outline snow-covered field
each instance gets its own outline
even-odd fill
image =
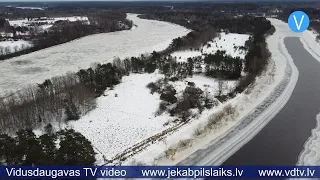
[[[22,7],[19,6],[14,8],[23,9],[37,10],[44,10],[44,8],[40,7],[26,7],[20,6]],[[12,6],[6,6],[9,7],[14,7]]]
[[[220,33],[220,37],[217,37],[202,47],[200,51],[194,50],[180,51],[172,53],[172,56],[177,58],[177,61],[186,62],[189,57],[196,57],[206,53],[214,53],[218,50],[225,50],[227,54],[232,56],[233,57],[237,57],[237,56],[243,59],[246,54],[247,53],[243,50],[239,49],[239,47],[244,46],[246,41],[248,40],[250,36],[245,34],[228,33],[228,34],[224,33]]]
[[[79,21],[83,21],[89,23],[88,18],[84,16],[74,16],[72,17],[57,17],[53,18],[37,19],[33,19],[29,20],[26,18],[27,19],[13,20],[9,20],[10,25],[13,26],[27,26],[32,25],[35,23],[42,23],[46,25],[40,25],[39,28],[43,30],[50,28],[56,21],[72,21],[70,22]]]
[[[151,136],[168,127],[162,125],[173,118],[168,115],[164,115],[155,117],[155,114],[161,101],[158,94],[152,95],[147,87],[146,87],[148,83],[155,81],[163,76],[160,74],[154,73],[152,74],[132,74],[129,76],[123,78],[123,82],[114,88],[114,90],[107,90],[104,96],[99,97],[97,101],[97,108],[92,111],[78,120],[70,123],[69,126],[81,133],[92,142],[93,146],[99,150],[106,158],[110,159],[118,153]]]
[[[187,34],[190,31],[183,27],[165,22],[141,19],[136,16],[138,15],[130,14],[127,16],[138,26],[133,30],[129,30],[118,32],[99,34],[89,36],[60,45],[49,48],[39,51],[0,62],[0,94],[2,95],[9,91],[15,90],[26,86],[29,84],[39,83],[54,76],[62,75],[70,71],[76,71],[82,68],[88,68],[93,62],[111,62],[116,57],[124,58],[126,57],[137,56],[143,53],[149,53],[155,50],[163,50],[169,45],[174,38]]]
[[[171,117],[167,112],[159,116],[154,116],[159,107],[160,101],[160,95],[156,93],[152,95],[147,87],[146,87],[148,83],[153,82],[165,76],[156,72],[151,74],[132,74],[129,76],[123,78],[123,82],[112,90],[107,90],[104,96],[98,98],[97,103],[97,108],[93,110],[88,114],[80,118],[79,120],[70,122],[67,126],[83,134],[88,139],[92,142],[94,147],[99,151],[97,164],[103,162],[100,157],[103,155],[109,160],[119,153],[141,141],[146,139],[170,127],[173,124],[167,123],[176,119],[176,117]],[[194,82],[196,86],[203,90],[207,89],[210,93],[215,94],[217,91],[216,87],[218,82],[213,79],[199,75],[196,75],[191,78],[187,78],[183,81],[170,82],[177,91],[178,95],[187,87],[187,81]],[[237,82],[234,81],[230,81],[225,84],[229,86],[228,88],[233,88]],[[208,109],[203,114],[208,114]]]
[[[45,10],[43,8],[39,7],[17,7],[15,8],[21,9],[25,9],[38,10]]]
[[[188,77],[183,81],[169,82],[170,85],[171,83],[179,95],[179,92],[183,92],[188,85],[187,81],[188,82],[194,82],[198,88],[199,86],[199,88],[204,91],[206,90],[209,94],[213,95],[211,96],[217,95],[218,89],[218,80],[217,80],[213,78],[207,77],[203,75],[193,75],[193,77]],[[237,82],[235,79],[234,81],[230,80],[229,81],[225,80],[223,82],[222,94],[226,94],[230,92],[237,84]]]
[[[30,42],[29,41],[21,40],[16,41],[12,40],[13,41],[1,41],[0,44],[0,48],[3,49],[8,48],[6,47],[10,48],[10,52],[12,53],[13,52],[22,50],[32,46]]]

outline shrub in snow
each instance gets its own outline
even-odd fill
[[[170,103],[172,103],[172,104],[177,102],[177,97],[176,99],[175,94],[171,93],[162,93],[160,97],[161,100],[166,101]]]
[[[200,88],[189,86],[187,87],[186,88],[184,92],[184,96],[189,99],[190,103],[190,108],[194,108],[198,107],[201,103],[200,104],[200,100],[203,94],[203,92]]]
[[[176,77],[172,77],[168,80],[174,82],[175,82],[179,80],[179,78],[175,76]]]
[[[230,104],[226,105],[223,109],[223,110],[227,115],[231,115],[235,113],[236,110],[235,107],[234,107]]]
[[[176,107],[175,107],[169,111],[169,112],[171,116],[178,115],[178,117],[180,117],[182,121],[186,121],[191,115],[191,112],[188,110],[195,108],[199,108],[200,112],[203,112],[201,111],[202,105],[203,91],[199,88],[188,86],[183,93],[182,97],[177,101]]]
[[[166,112],[166,109],[169,104],[168,102],[164,101],[163,101],[159,104],[159,108],[155,114],[157,116],[161,115],[165,110]]]
[[[147,87],[148,88],[150,89],[152,95],[155,91],[156,93],[160,88],[156,83],[152,82],[148,84]]]
[[[208,91],[205,91],[204,95],[205,94],[203,99],[204,103],[204,107],[208,109],[212,108],[215,104],[214,103],[212,98]]]
[[[162,91],[160,98],[161,100],[166,101],[172,104],[177,102],[177,98],[175,97],[176,93],[176,91],[172,85],[167,85]]]
[[[188,86],[195,86],[195,83],[193,82],[187,82]]]
[[[197,137],[202,135],[205,131],[203,128],[199,127],[195,129],[194,132],[194,136]]]
[[[169,158],[173,160],[174,158],[175,153],[176,155],[177,149],[169,149],[165,151],[166,158]]]
[[[180,140],[178,144],[178,149],[181,150],[188,148],[186,147],[191,147],[192,145],[192,140],[190,139],[186,139],[184,140]]]

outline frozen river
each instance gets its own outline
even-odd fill
[[[12,90],[16,90],[30,84],[43,82],[46,79],[64,74],[71,71],[76,71],[82,68],[88,68],[92,63],[99,62],[111,62],[116,57],[124,58],[139,55],[139,54],[162,50],[168,46],[174,38],[187,34],[189,31],[183,27],[169,23],[151,20],[140,19],[134,14],[128,14],[128,19],[131,19],[137,27],[135,27],[131,30],[110,33],[98,34],[89,36],[63,44],[18,57],[0,62],[0,94],[2,95]]]

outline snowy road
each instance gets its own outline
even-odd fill
[[[131,19],[137,27],[131,30],[93,35],[82,38],[63,44],[18,57],[3,61],[0,62],[0,95],[4,94],[8,91],[16,90],[30,84],[40,83],[49,78],[55,76],[59,76],[71,71],[76,71],[82,68],[88,68],[92,63],[99,62],[111,62],[116,57],[124,58],[126,57],[137,56],[143,53],[149,53],[155,50],[157,51],[165,49],[171,42],[175,38],[186,34],[190,31],[183,27],[169,23],[151,20],[147,20],[138,18],[137,15],[129,14],[127,19]]]

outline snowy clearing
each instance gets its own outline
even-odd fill
[[[106,158],[110,159],[118,153],[149,137],[166,128],[168,128],[162,125],[171,119],[168,115],[164,115],[155,117],[155,113],[161,101],[158,95],[151,95],[150,90],[146,87],[149,82],[155,81],[163,75],[154,73],[152,74],[132,74],[129,76],[123,78],[123,82],[117,86],[116,86],[114,90],[108,90],[105,92],[105,96],[99,97],[97,101],[97,108],[93,110],[88,114],[75,121],[69,123],[70,127],[81,133],[92,142],[94,147],[98,149]]]
[[[49,18],[43,17],[40,19],[33,19],[29,20],[26,18],[27,19],[13,20],[9,20],[10,25],[13,26],[33,26],[33,24],[37,24],[40,23],[45,25],[39,25],[38,27],[43,30],[45,30],[51,27],[52,27],[53,24],[58,21],[70,21],[72,22],[77,21],[81,21],[89,23],[88,18],[84,16],[75,16],[71,17],[61,17]]]
[[[2,77],[0,80],[0,94],[4,94],[9,91],[17,90],[17,87],[21,88],[26,86],[29,84],[41,83],[45,80],[54,76],[63,75],[70,71],[76,71],[82,68],[88,68],[92,63],[99,62],[101,63],[110,62],[116,57],[124,58],[126,57],[137,56],[144,53],[149,53],[155,50],[157,51],[165,49],[171,42],[175,38],[186,34],[190,31],[183,27],[165,22],[141,19],[136,16],[138,15],[130,14],[128,16],[137,26],[137,28],[133,30],[127,30],[118,32],[99,34],[89,36],[63,44],[7,60],[0,62],[0,76]]]
[[[218,91],[218,80],[202,75],[193,75],[193,77],[188,77],[183,81],[169,82],[170,85],[171,83],[177,92],[179,94],[177,95],[182,94],[182,93],[188,85],[187,81],[188,82],[194,82],[198,88],[199,87],[201,90],[205,91],[205,90],[209,92],[212,96],[216,95]],[[237,82],[235,79],[234,81],[228,80],[230,81],[224,80],[224,86],[222,90],[222,94],[226,94],[230,92],[232,89],[236,87],[237,83]]]
[[[21,40],[14,41],[14,40],[9,41],[9,40],[7,41],[0,41],[0,49],[4,49],[8,47],[10,49],[10,53],[22,50],[32,46],[32,45],[29,41]]]
[[[123,82],[112,90],[107,90],[104,96],[98,98],[97,103],[97,108],[93,110],[88,114],[80,118],[79,120],[70,122],[67,126],[83,134],[88,139],[92,142],[94,147],[98,150],[97,161],[98,164],[102,164],[105,162],[101,159],[101,155],[108,159],[114,158],[114,156],[140,142],[172,126],[172,122],[178,117],[172,117],[167,113],[157,116],[155,114],[159,107],[160,101],[160,95],[156,93],[152,95],[147,87],[146,87],[148,83],[153,82],[165,76],[156,72],[151,74],[132,74],[129,76],[123,78]],[[188,78],[184,81],[171,82],[171,83],[178,93],[183,91],[186,86],[187,88],[187,81],[195,82],[195,85],[203,90],[208,89],[212,94],[216,93],[215,85],[217,82],[212,78],[205,77],[200,75],[197,75],[191,78]],[[232,89],[235,85],[235,81],[231,81],[227,83]],[[208,114],[209,110],[205,110],[202,116]]]
[[[172,53],[172,56],[177,58],[177,61],[184,62],[186,62],[189,57],[196,57],[206,53],[214,53],[218,50],[225,50],[227,55],[231,55],[233,57],[237,57],[237,56],[243,59],[246,54],[246,51],[239,48],[245,46],[245,42],[249,39],[250,36],[245,34],[227,33],[229,34],[224,33],[220,33],[219,35],[220,36],[215,38],[202,47],[200,51],[194,50],[180,51]]]
[[[14,7],[20,9],[24,9],[37,10],[44,10],[44,8],[38,7]],[[13,7],[11,6],[6,6],[9,7]]]

